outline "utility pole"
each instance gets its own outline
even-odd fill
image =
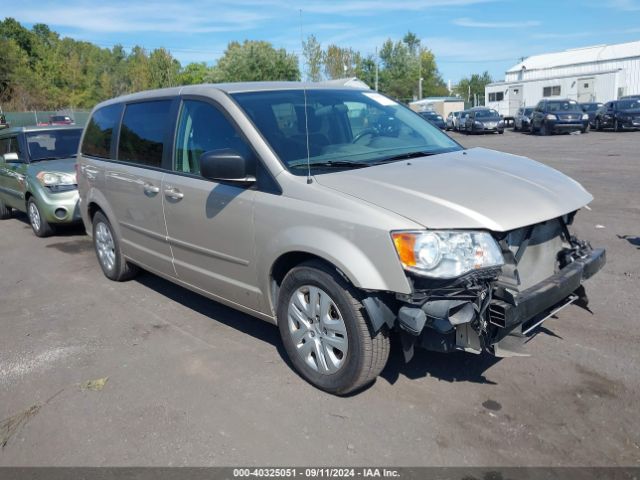
[[[375,51],[375,91],[379,91],[379,85],[378,62],[379,64],[378,55],[378,50],[376,46]]]
[[[423,78],[421,74],[421,58],[420,51],[418,51],[418,64],[419,68],[418,77],[419,78],[418,85],[418,100],[422,100],[422,83],[424,79]]]

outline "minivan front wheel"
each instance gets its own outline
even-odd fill
[[[357,291],[332,269],[320,262],[308,262],[292,269],[283,280],[278,298],[277,318],[281,337],[288,356],[297,372],[314,386],[330,393],[343,395],[358,389],[374,381],[386,364],[390,351],[388,332],[385,328],[376,334],[371,332]]]
[[[106,277],[115,281],[125,281],[134,277],[139,271],[138,267],[126,261],[121,252],[119,240],[114,232],[110,223],[106,217],[102,212],[98,212],[94,215],[93,222],[93,241],[98,261]]]

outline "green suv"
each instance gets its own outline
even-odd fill
[[[78,206],[78,195],[75,168],[76,158],[82,128],[74,127],[20,127],[0,131],[0,219],[11,218],[12,208],[27,213],[32,229],[37,236],[44,237],[51,235],[54,231],[54,225],[81,222]]]

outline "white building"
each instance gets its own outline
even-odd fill
[[[464,100],[458,97],[428,97],[420,100],[409,103],[409,107],[414,111],[419,112],[431,110],[436,112],[444,117],[448,117],[449,113],[464,110]]]
[[[495,109],[505,116],[514,116],[520,106],[534,106],[543,98],[550,97],[574,99],[580,102],[588,102],[593,101],[604,102],[617,99],[625,95],[640,94],[640,41],[620,44],[594,46],[553,53],[531,56],[507,71],[504,82],[491,83],[485,87],[485,105]]]

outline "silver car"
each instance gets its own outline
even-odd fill
[[[576,212],[593,199],[582,186],[559,172],[528,159],[479,148],[465,149],[401,104],[374,91],[296,83],[247,83],[192,86],[145,92],[107,101],[96,106],[84,131],[79,154],[78,177],[82,216],[104,274],[115,282],[130,279],[141,268],[239,310],[277,325],[285,348],[297,373],[317,387],[334,394],[346,394],[372,383],[388,361],[391,334],[398,335],[407,360],[418,347],[447,353],[458,350],[506,356],[517,354],[523,341],[545,318],[574,301],[587,302],[582,282],[603,267],[606,254],[568,233]]]

